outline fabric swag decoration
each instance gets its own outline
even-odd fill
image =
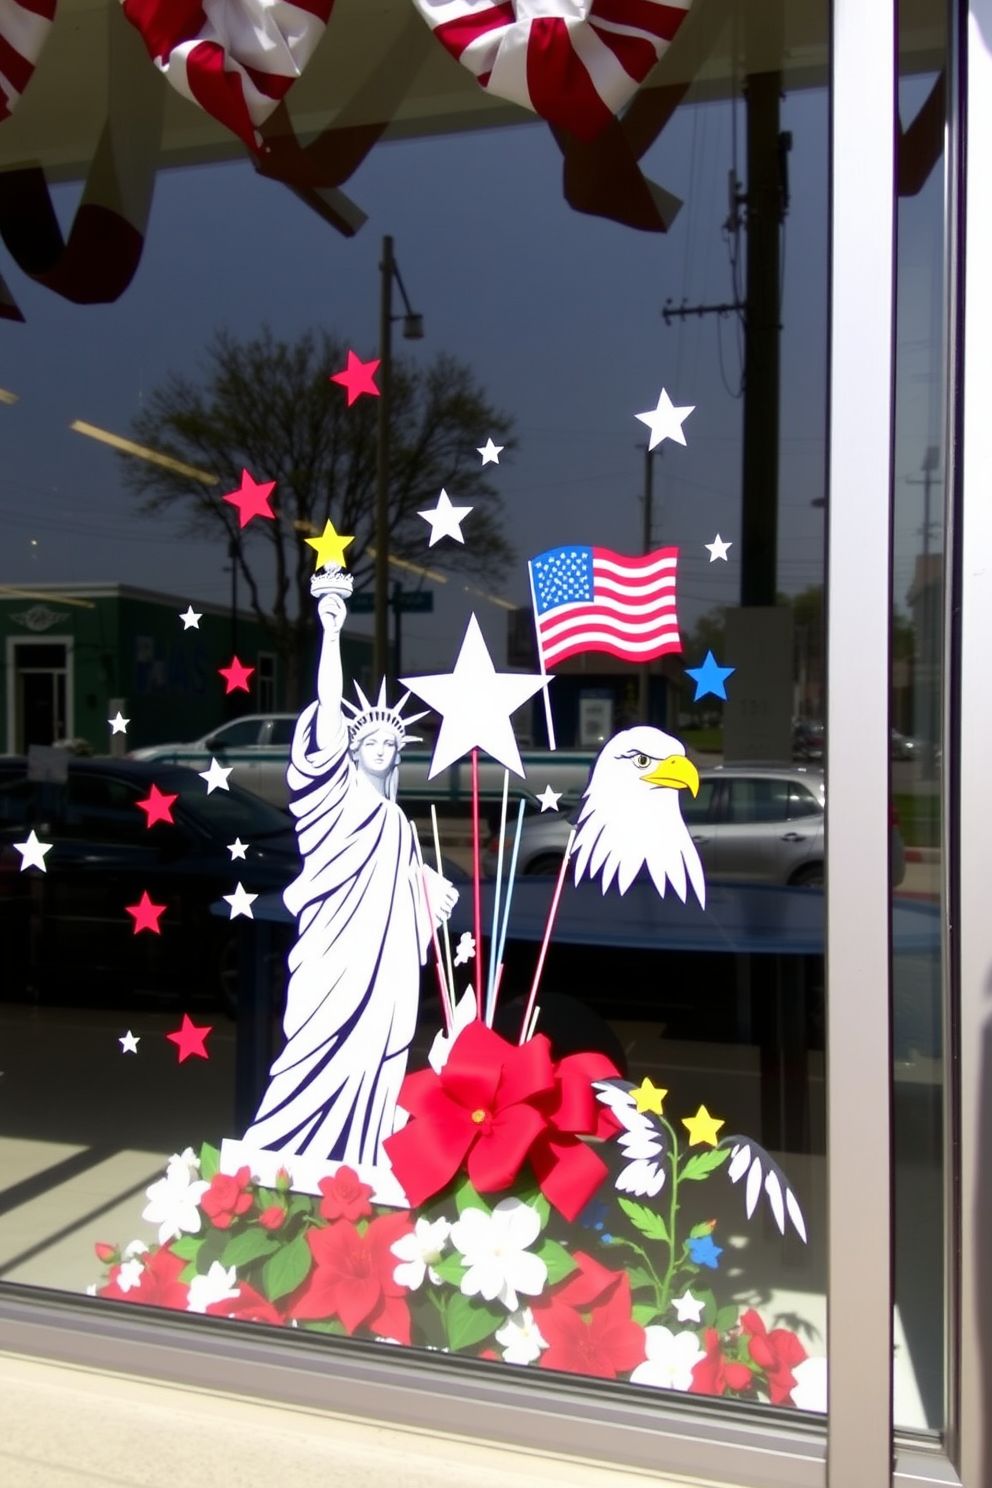
[[[413,0],[445,50],[474,74],[485,91],[529,109],[550,123],[585,141],[595,138],[634,95],[667,48],[688,13],[692,0],[497,0]]]

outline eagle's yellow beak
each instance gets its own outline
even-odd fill
[[[682,755],[672,755],[659,762],[652,771],[639,777],[649,785],[680,789],[688,788],[694,798],[699,792],[699,774],[692,762]]]

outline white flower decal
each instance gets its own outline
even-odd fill
[[[234,1267],[224,1268],[219,1261],[214,1261],[205,1275],[197,1275],[190,1281],[187,1304],[187,1311],[203,1314],[211,1305],[228,1300],[233,1300],[239,1296],[239,1290],[234,1284],[236,1280],[236,1271]]]
[[[135,1257],[127,1260],[122,1263],[117,1274],[116,1281],[121,1292],[126,1293],[135,1287],[140,1287],[144,1264],[139,1258]]]
[[[148,1203],[141,1216],[147,1222],[159,1225],[158,1236],[159,1244],[165,1244],[182,1233],[199,1233],[201,1226],[201,1215],[198,1207],[199,1201],[210,1185],[193,1174],[199,1174],[199,1164],[191,1149],[187,1147],[182,1154],[174,1155],[169,1159],[165,1177],[150,1186],[147,1191]]]
[[[442,1218],[432,1222],[418,1217],[413,1233],[406,1234],[391,1246],[392,1253],[402,1263],[394,1269],[394,1282],[415,1291],[423,1284],[426,1274],[435,1286],[441,1279],[433,1268],[435,1263],[439,1261],[449,1237],[451,1226],[448,1221]]]
[[[454,965],[460,967],[474,957],[476,953],[475,938],[470,932],[466,931],[461,934],[454,956]]]
[[[495,1338],[502,1348],[504,1363],[527,1365],[537,1360],[544,1349],[548,1347],[530,1308],[525,1308],[511,1314],[502,1328],[496,1331]]]
[[[828,1378],[826,1357],[808,1358],[797,1365],[791,1366],[791,1371],[796,1381],[791,1393],[792,1404],[802,1410],[826,1413],[828,1406]]]
[[[547,1267],[540,1258],[530,1253],[527,1248],[537,1239],[541,1226],[538,1212],[516,1197],[499,1201],[491,1214],[475,1208],[466,1209],[451,1229],[451,1241],[468,1268],[460,1283],[460,1291],[467,1296],[481,1295],[487,1301],[499,1300],[512,1313],[518,1309],[518,1291],[531,1296],[540,1295],[547,1281]]]
[[[646,1327],[646,1361],[635,1368],[631,1375],[631,1383],[686,1392],[691,1388],[693,1367],[706,1357],[695,1333],[684,1331],[674,1334],[667,1328],[655,1325]]]

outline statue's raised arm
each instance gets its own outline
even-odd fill
[[[333,747],[346,723],[342,710],[343,678],[340,644],[340,633],[347,615],[346,597],[353,591],[353,579],[341,569],[321,569],[311,579],[311,592],[318,600],[317,611],[323,634],[318,668],[317,705],[315,720],[315,736],[318,747],[325,750]]]

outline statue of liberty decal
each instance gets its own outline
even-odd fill
[[[316,1161],[389,1168],[381,1143],[394,1131],[398,1096],[417,1019],[420,973],[433,932],[426,901],[437,919],[448,918],[458,895],[449,882],[419,862],[413,827],[396,801],[400,753],[408,739],[406,725],[425,715],[400,716],[409,693],[394,708],[386,705],[384,683],[373,705],[358,688],[359,708],[343,701],[340,638],[353,580],[339,566],[327,563],[310,580],[323,632],[316,699],[299,715],[287,775],[303,867],[283,898],[298,920],[297,940],[290,954],[284,1030],[287,1042],[271,1068],[269,1085],[244,1140],[245,1147],[300,1155]]]

